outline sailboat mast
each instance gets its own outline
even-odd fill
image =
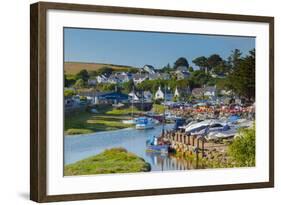
[[[134,85],[133,88],[133,93],[132,102],[131,107],[132,105],[132,111],[131,116],[132,114],[132,120],[133,118],[134,112],[133,114],[134,110],[134,106],[133,108],[134,104],[133,105],[134,101],[134,98],[135,94]]]
[[[162,129],[162,137],[164,137],[165,125],[165,111],[166,97],[166,84],[164,87],[164,107],[163,114]]]

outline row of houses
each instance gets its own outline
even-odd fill
[[[92,104],[115,104],[120,102],[123,103],[151,103],[155,100],[160,100],[173,101],[187,95],[191,95],[197,98],[201,98],[203,96],[207,97],[211,100],[217,100],[218,93],[227,92],[225,91],[218,91],[215,86],[207,86],[202,88],[195,88],[191,91],[189,87],[185,89],[179,89],[177,88],[173,91],[169,89],[164,89],[160,87],[158,89],[154,95],[149,90],[138,92],[133,91],[128,94],[126,94],[119,92],[106,92],[98,93],[94,92],[86,93],[80,93],[79,96],[74,96],[69,98],[65,98],[65,107],[75,107],[84,105],[85,100]],[[84,101],[81,102],[81,96],[84,96]],[[231,93],[226,93],[224,94],[228,95]]]
[[[142,68],[140,68],[138,73],[122,72],[115,72],[110,75],[105,74],[97,76],[96,78],[88,80],[88,85],[94,85],[102,83],[118,84],[127,82],[131,80],[136,84],[138,84],[146,80],[154,80],[158,79],[167,80],[171,78],[170,74],[168,73],[161,73],[154,69],[154,67],[150,65],[146,65]],[[180,66],[175,70],[174,74],[178,80],[184,79],[189,77],[190,75],[186,66]]]
[[[167,73],[150,73],[152,74],[146,73],[137,73],[133,74],[128,72],[115,72],[108,76],[106,75],[100,75],[95,78],[96,79],[89,79],[88,81],[88,85],[93,85],[105,83],[116,84],[123,83],[127,82],[131,80],[136,84],[138,84],[146,80],[154,80],[159,79],[168,80],[170,77],[171,76]]]

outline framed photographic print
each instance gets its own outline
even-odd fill
[[[132,8],[39,2],[31,5],[30,33],[31,91],[30,115],[31,119],[31,171],[30,194],[32,201],[43,202],[184,193],[274,187],[274,21],[273,17]]]

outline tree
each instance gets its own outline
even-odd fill
[[[76,74],[76,79],[79,80],[77,79],[81,79],[85,82],[87,82],[90,76],[89,75],[88,71],[85,69],[84,69],[80,71]]]
[[[105,67],[107,66],[103,67],[98,70],[98,74],[101,75],[111,75],[113,71],[114,70],[110,67]]]
[[[75,84],[76,81],[75,76],[69,74],[65,74],[65,71],[64,74],[64,87],[69,87]]]
[[[238,49],[234,49],[236,50],[231,51],[231,55],[228,58],[228,64],[230,68],[231,69],[233,70],[234,69],[238,66],[241,59],[242,54],[240,50]]]
[[[66,97],[70,97],[76,94],[77,93],[73,90],[64,90],[64,96]]]
[[[122,84],[122,88],[125,93],[128,93],[132,91],[134,86],[134,84],[133,80],[129,80],[129,81]]]
[[[188,70],[190,73],[194,71],[194,69],[191,65],[188,69]]]
[[[221,64],[222,60],[222,59],[218,54],[214,54],[210,56],[209,56],[207,60],[209,70],[210,69],[212,69],[217,66]]]
[[[249,100],[254,100],[255,98],[255,50],[251,50],[248,55],[243,58],[236,60],[234,69],[233,69],[231,73],[229,74],[228,79],[231,83],[231,86],[234,92],[238,95],[246,98]]]
[[[211,76],[209,76],[211,75],[202,70],[195,70],[191,75],[189,79],[189,84],[192,90],[195,87],[202,87],[202,86],[207,84],[210,80],[213,80]]]
[[[247,128],[241,129],[239,133],[238,134],[238,138],[237,136],[229,147],[228,152],[229,156],[233,158],[236,165],[239,166],[255,166],[255,126],[252,128]]]
[[[173,67],[172,69],[169,63],[161,69],[160,68],[160,72],[167,73],[173,70]]]
[[[204,56],[199,57],[195,58],[192,62],[200,68],[200,70],[204,70],[208,68],[208,59]]]
[[[174,64],[174,69],[175,69],[180,66],[186,66],[188,69],[189,65],[189,64],[186,58],[182,57],[178,58]]]
[[[86,83],[82,80],[84,79],[78,79],[74,85],[73,87],[79,89],[79,88],[83,88],[85,84]]]
[[[95,70],[90,71],[88,72],[90,77],[90,78],[94,78],[94,77],[98,76],[98,72]]]
[[[214,69],[212,69],[213,73],[214,73],[218,75],[226,75],[228,73],[228,69],[227,65],[225,61],[221,61],[219,64],[212,68]]]

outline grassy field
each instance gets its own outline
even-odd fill
[[[64,175],[68,176],[77,175],[105,174],[112,173],[124,173],[141,172],[145,172],[150,171],[151,168],[149,163],[147,163],[141,158],[132,153],[128,152],[122,148],[112,148],[114,149],[107,150],[95,156],[93,156],[69,165],[66,165],[64,169]]]
[[[98,70],[103,67],[109,67],[113,69],[113,70],[124,71],[128,71],[133,68],[134,69],[133,67],[122,65],[101,64],[99,63],[91,63],[73,62],[65,62],[64,65],[64,70],[66,74],[72,74],[72,75],[76,74],[83,69],[85,69],[88,71],[94,71]]]

